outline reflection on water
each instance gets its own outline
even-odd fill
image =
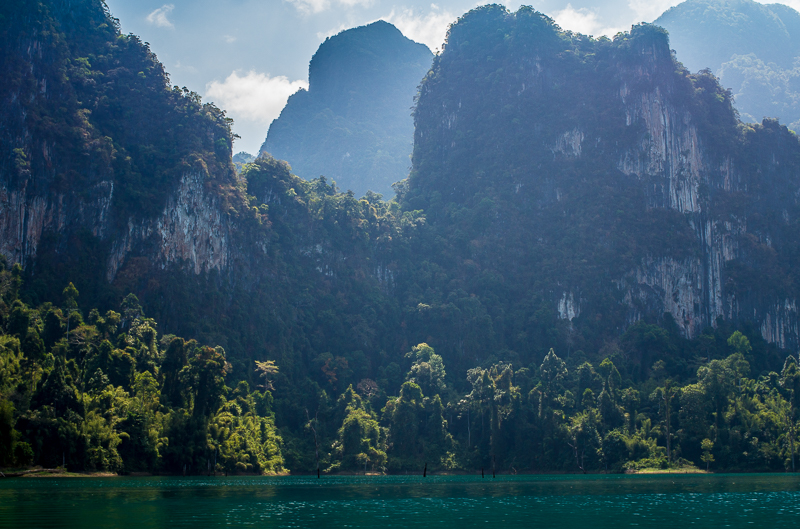
[[[281,527],[454,527],[462,528],[512,525],[539,528],[667,527],[690,526],[719,527],[794,527],[800,519],[800,476],[784,474],[751,475],[565,476],[505,476],[495,479],[472,476],[427,477],[415,476],[359,477],[221,477],[185,478],[173,477],[72,479],[62,478],[9,479],[0,482],[0,527],[114,527],[161,528],[238,526]]]

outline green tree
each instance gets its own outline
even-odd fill
[[[23,340],[27,335],[30,322],[30,315],[26,306],[21,301],[17,300],[12,305],[6,326],[8,333],[12,335],[16,335],[18,339]]]
[[[712,448],[713,450],[714,442],[707,438],[702,440],[701,445],[701,449],[703,452],[701,458],[702,462],[706,463],[708,472],[710,463],[714,461],[714,457],[711,452]]]
[[[572,449],[577,467],[585,474],[587,471],[587,466],[586,461],[587,457],[593,457],[601,444],[599,434],[597,428],[599,422],[596,411],[592,409],[582,411],[571,417],[567,428],[569,437],[568,444]]]
[[[80,296],[78,291],[72,282],[70,282],[67,287],[64,288],[62,294],[64,301],[64,306],[67,311],[71,312],[78,309],[77,298]]]
[[[364,409],[362,401],[354,392],[352,386],[349,386],[342,398],[347,403],[343,422],[337,433],[337,439],[333,447],[334,453],[338,460],[338,465],[333,466],[348,470],[365,469],[369,466],[374,470],[382,471],[387,461],[385,449],[385,434],[372,414]]]
[[[21,381],[21,362],[23,358],[20,348],[20,343],[18,338],[6,335],[0,335],[0,398],[8,397]]]
[[[16,422],[15,417],[15,410],[13,405],[10,401],[0,398],[0,466],[10,466],[14,461],[14,451],[17,440],[18,434],[14,428]]]
[[[424,394],[431,396],[441,393],[445,390],[445,367],[441,356],[435,353],[434,349],[424,342],[413,347],[411,352],[406,355],[414,360],[406,379],[419,385]]]
[[[735,354],[740,354],[746,359],[751,352],[752,347],[748,338],[739,331],[735,331],[727,340],[728,346],[732,348]]]
[[[672,462],[671,439],[672,441],[671,418],[672,401],[677,393],[677,391],[668,378],[662,387],[657,388],[651,395],[651,399],[659,401],[660,409],[664,412],[665,439],[667,460],[668,464]]]
[[[731,397],[741,380],[749,371],[749,365],[741,353],[736,353],[723,360],[712,360],[709,364],[698,369],[697,378],[702,387],[705,394],[712,402],[714,417],[714,440],[718,440],[721,419]]]
[[[214,414],[221,404],[221,399],[225,390],[225,378],[228,368],[225,356],[225,351],[220,347],[213,348],[208,346],[202,346],[195,349],[189,363],[186,374],[193,392],[193,416],[198,417],[208,417]]]
[[[789,412],[786,420],[789,439],[791,467],[793,473],[795,470],[795,438],[797,419],[797,404],[798,392],[800,392],[800,370],[794,357],[790,355],[785,362],[781,374],[781,385],[785,392],[789,405]]]
[[[263,385],[259,386],[271,392],[273,389],[273,383],[271,379],[272,376],[278,373],[279,369],[275,364],[275,361],[271,360],[263,361],[263,362],[256,360],[255,362],[256,366],[255,370],[259,377],[264,379]]]
[[[384,410],[384,417],[389,425],[387,454],[390,458],[391,468],[398,470],[406,470],[418,467],[424,452],[423,440],[420,431],[424,424],[425,411],[423,393],[419,385],[411,381],[406,381],[401,387],[399,397],[388,401]]]
[[[162,396],[166,404],[172,407],[181,407],[186,406],[184,399],[184,385],[179,373],[188,365],[188,351],[194,349],[197,344],[193,341],[187,343],[181,338],[174,337],[169,341],[165,352],[163,361],[160,372],[163,387]]]
[[[565,362],[559,358],[551,348],[545,357],[539,369],[544,386],[543,394],[545,398],[550,397],[551,399],[553,395],[557,390],[557,386],[561,380],[567,376],[568,372]]]

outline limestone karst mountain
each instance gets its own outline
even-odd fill
[[[452,25],[446,46],[419,85],[411,174],[397,186],[397,201],[338,192],[326,177],[305,181],[274,157],[232,159],[230,124],[223,111],[174,86],[145,43],[121,34],[102,0],[38,0],[0,4],[0,369],[0,464],[22,460],[77,468],[209,472],[218,455],[228,471],[395,470],[475,468],[606,471],[671,464],[659,443],[672,438],[677,453],[698,465],[713,447],[721,469],[788,469],[787,417],[800,382],[793,352],[799,344],[797,307],[800,248],[800,141],[774,119],[755,126],[738,122],[729,94],[710,72],[690,73],[673,57],[665,30],[645,23],[609,40],[561,31],[551,19],[525,6],[514,13],[497,4],[470,11]],[[646,396],[663,399],[675,389],[674,405],[691,407],[691,413],[674,413],[674,436],[657,437],[660,409]]]
[[[54,298],[70,280],[75,283],[85,304],[105,309],[115,307],[127,292],[136,292],[149,314],[159,319],[167,332],[189,336],[226,347],[237,365],[270,342],[274,357],[305,347],[277,337],[297,321],[289,305],[299,302],[310,316],[339,302],[320,293],[314,283],[334,293],[338,288],[320,271],[341,271],[337,237],[347,240],[348,267],[360,260],[351,250],[372,238],[351,236],[350,230],[362,226],[347,217],[363,207],[354,198],[346,198],[357,206],[337,218],[343,223],[331,234],[334,215],[317,215],[313,208],[345,199],[324,182],[306,182],[290,174],[286,165],[264,157],[239,179],[232,163],[230,122],[220,108],[202,102],[196,93],[170,86],[168,76],[148,46],[132,35],[124,36],[102,0],[5,2],[0,13],[0,65],[4,73],[0,85],[0,251],[10,264],[20,263],[26,274],[26,296],[34,305]],[[370,251],[369,271],[381,269],[382,261]],[[311,303],[300,292],[310,289],[318,294]],[[380,288],[368,280],[363,288],[380,292]],[[342,349],[358,350],[351,343]]]
[[[413,139],[413,123],[411,113],[417,86],[429,68],[432,54],[426,46],[407,39],[392,25],[382,20],[368,25],[343,31],[322,43],[309,64],[309,90],[302,90],[290,97],[279,118],[273,121],[262,150],[290,163],[295,173],[305,178],[315,178],[322,175],[335,181],[342,190],[351,190],[360,198],[368,189],[389,198],[394,194],[391,185],[407,176]]]
[[[740,126],[729,97],[710,73],[691,74],[672,58],[666,32],[656,26],[641,25],[611,41],[561,33],[549,19],[526,7],[514,14],[495,6],[472,11],[451,28],[447,45],[423,83],[415,115],[414,164],[402,202],[408,209],[423,209],[440,245],[430,262],[449,267],[454,284],[440,289],[442,300],[459,291],[472,298],[487,327],[464,326],[463,348],[473,348],[466,336],[504,335],[501,347],[520,352],[534,343],[531,324],[544,306],[565,322],[564,333],[578,332],[584,339],[622,328],[639,319],[658,319],[666,312],[685,336],[696,337],[719,319],[753,322],[767,340],[793,347],[798,343],[796,274],[800,144],[794,134],[771,120],[762,125]]]
[[[693,338],[720,319],[756,325],[766,340],[790,347],[798,341],[795,278],[796,138],[774,122],[742,127],[737,122],[729,98],[713,76],[677,69],[665,34],[647,24],[611,41],[560,32],[546,17],[526,8],[515,14],[493,6],[466,14],[451,30],[448,45],[420,86],[412,173],[395,206],[335,194],[326,180],[304,181],[290,174],[285,166],[265,158],[237,179],[231,161],[229,129],[222,111],[168,85],[161,65],[135,37],[120,38],[98,2],[48,3],[42,25],[4,32],[4,85],[2,253],[30,271],[32,295],[43,295],[69,277],[97,303],[134,290],[162,321],[186,335],[202,333],[244,352],[256,350],[291,329],[280,312],[300,310],[307,286],[340,292],[340,297],[313,296],[318,312],[346,304],[357,335],[307,313],[309,332],[345,351],[386,348],[410,333],[439,339],[441,353],[470,361],[496,346],[531,359],[556,342],[582,341],[588,346],[619,334],[638,319],[658,320],[668,312],[684,335]],[[318,85],[350,82],[351,76],[324,74],[330,39],[313,63],[310,97]],[[356,302],[364,296],[382,300],[381,312],[360,313],[373,303]],[[206,316],[223,311],[237,316],[224,324]],[[280,341],[280,354],[294,355],[299,346]],[[19,5],[3,19],[9,24],[26,13]],[[352,33],[396,31],[381,24]],[[439,307],[424,318],[409,308]],[[272,328],[271,334],[251,334],[252,325]],[[309,359],[317,356],[311,341],[304,341]]]

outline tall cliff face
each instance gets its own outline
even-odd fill
[[[739,124],[733,111],[730,96],[710,74],[691,75],[671,56],[666,33],[653,26],[639,26],[612,41],[560,32],[550,19],[525,7],[513,14],[492,6],[470,12],[451,28],[447,45],[422,85],[416,115],[414,162],[404,199],[408,208],[424,208],[434,229],[448,242],[442,254],[458,263],[478,298],[485,294],[476,280],[491,271],[500,283],[509,283],[507,307],[531,304],[529,322],[504,323],[507,348],[523,350],[538,307],[544,307],[586,335],[624,328],[637,319],[658,320],[667,311],[685,336],[695,337],[720,318],[753,323],[766,339],[785,347],[798,345],[794,259],[799,248],[795,234],[800,186],[799,142],[786,128],[770,121],[756,127]]]
[[[432,54],[426,46],[412,41],[403,36],[397,28],[383,20],[368,25],[343,31],[322,43],[310,62],[308,91],[302,90],[290,97],[280,116],[271,125],[262,150],[289,162],[298,175],[309,179],[323,175],[336,181],[342,190],[352,190],[359,198],[369,190],[391,197],[393,193],[391,185],[407,176],[413,137],[413,122],[410,112],[417,86],[430,67]]]
[[[213,270],[222,271],[227,270],[230,259],[232,232],[235,224],[229,215],[224,212],[222,201],[218,195],[210,192],[204,186],[205,174],[187,172],[181,179],[179,187],[167,199],[167,203],[162,213],[153,219],[137,223],[130,219],[126,230],[114,240],[106,268],[106,279],[112,281],[128,256],[140,245],[150,243],[152,247],[148,253],[162,269],[172,264],[179,264],[195,274]]]
[[[71,257],[69,238],[81,233],[103,242],[110,249],[97,271],[110,282],[131,255],[147,255],[156,266],[178,265],[196,273],[224,269],[229,261],[232,218],[226,209],[242,203],[230,159],[231,129],[222,112],[211,105],[202,105],[196,94],[170,88],[165,72],[147,46],[132,36],[123,36],[100,1],[54,2],[15,2],[3,6],[0,35],[4,76],[0,86],[0,211],[0,251],[7,259],[30,268],[40,254],[44,237],[49,240],[48,250],[68,261]]]

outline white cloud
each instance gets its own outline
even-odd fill
[[[335,7],[340,7],[351,8],[359,6],[364,7],[370,7],[374,2],[374,0],[285,0],[294,5],[298,11],[307,15],[319,13]]]
[[[800,11],[800,0],[783,0],[785,1],[776,2],[782,4],[783,4],[792,8],[798,11]]]
[[[331,3],[329,0],[286,0],[294,5],[300,12],[307,14],[318,13],[328,9]]]
[[[216,80],[207,84],[205,97],[212,100],[219,106],[229,112],[234,119],[253,121],[268,124],[279,115],[289,96],[301,89],[309,87],[307,82],[301,80],[291,81],[285,76],[270,77],[269,75],[251,70],[242,76],[235,70],[222,82]]]
[[[164,4],[163,6],[152,11],[146,18],[147,22],[158,27],[169,28],[175,28],[172,22],[168,20],[168,16],[174,9],[174,4]]]
[[[234,119],[234,131],[242,137],[237,142],[237,149],[243,149],[256,154],[265,138],[270,122],[279,116],[287,101],[288,97],[302,88],[308,88],[307,82],[301,80],[291,81],[285,76],[271,77],[267,74],[250,71],[244,74],[235,70],[223,81],[213,81],[207,84],[204,98],[213,102],[226,111],[228,115]]]
[[[230,35],[224,35],[223,38],[225,41],[225,42],[230,44],[231,43],[235,42],[237,39],[238,38]]]
[[[635,23],[642,22],[652,22],[668,9],[679,4],[683,0],[628,0],[628,7],[635,13]]]
[[[426,14],[417,13],[412,9],[407,8],[398,13],[393,10],[384,20],[393,24],[407,37],[417,42],[425,43],[431,50],[439,49],[443,43],[450,24],[456,21],[457,16],[445,10],[441,10],[436,4],[431,4],[431,10]]]
[[[348,7],[352,7],[359,6],[368,7],[373,4],[373,0],[337,0],[338,4]]]
[[[612,36],[623,29],[621,28],[605,26],[601,21],[596,11],[586,8],[574,8],[571,4],[567,4],[566,8],[556,12],[552,15],[557,24],[563,29],[587,35],[599,36],[602,35]]]

